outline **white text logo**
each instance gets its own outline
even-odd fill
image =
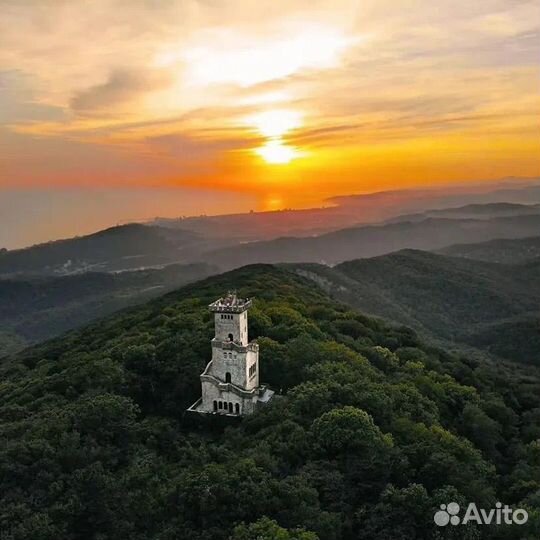
[[[522,509],[518,509],[514,510],[507,505],[497,502],[496,507],[488,510],[482,509],[478,509],[475,503],[470,503],[467,508],[462,518],[459,516],[460,510],[459,504],[451,501],[448,505],[444,504],[440,504],[440,509],[434,515],[434,520],[435,524],[441,527],[448,525],[466,525],[470,523],[490,525],[488,524],[494,524],[498,525],[502,524],[511,525],[511,524],[522,525],[526,523],[528,519],[528,514],[526,510]]]

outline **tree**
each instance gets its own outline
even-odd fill
[[[365,456],[369,456],[388,451],[393,445],[391,436],[383,434],[374,423],[372,417],[363,410],[351,406],[347,406],[339,409],[334,409],[320,416],[312,425],[312,431],[315,441],[322,450],[330,456],[335,456],[349,452],[360,453]]]
[[[229,540],[318,540],[318,536],[313,532],[307,531],[304,529],[287,529],[280,527],[276,521],[272,520],[265,516],[255,522],[248,525],[243,523],[235,527],[233,534]]]
[[[433,527],[433,515],[432,504],[426,489],[420,484],[411,484],[403,489],[390,485],[382,492],[379,503],[372,505],[363,505],[356,515],[356,527],[359,532],[358,539],[375,540],[388,538],[388,531],[392,531],[392,538],[414,539],[430,538]]]

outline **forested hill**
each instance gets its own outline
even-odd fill
[[[102,273],[88,272],[71,276],[53,277],[30,277],[15,279],[0,279],[0,357],[5,354],[18,351],[31,344],[62,334],[68,330],[87,324],[93,320],[110,314],[122,308],[149,300],[191,282],[216,273],[217,269],[203,263],[182,265],[169,265],[162,269],[152,269],[115,273]]]
[[[203,250],[222,245],[223,242],[207,239],[189,231],[132,223],[109,228],[90,235],[55,241],[15,250],[7,251],[0,250],[0,276],[34,275],[49,276],[70,275],[89,271],[100,272],[119,271],[165,265],[173,263],[189,263],[199,259],[199,253]]]
[[[301,273],[319,282],[334,297],[368,313],[411,326],[428,339],[447,345],[464,344],[481,348],[513,361],[540,364],[540,340],[534,338],[530,323],[523,323],[540,317],[540,261],[512,266],[456,257],[450,257],[418,250],[403,250],[383,256],[349,261],[331,268],[322,265],[304,264],[293,266]],[[494,346],[495,326],[512,324],[511,340],[506,342],[506,347]]]
[[[409,329],[391,327],[332,301],[309,281],[281,268],[251,266],[205,280],[3,360],[0,376],[0,521],[0,528],[11,540],[147,539],[232,540],[337,540],[537,538],[539,524],[540,376],[532,367],[493,366],[425,347]],[[261,412],[225,429],[191,426],[183,412],[200,394],[199,374],[209,359],[213,322],[206,305],[232,287],[242,296],[256,297],[249,314],[251,338],[258,338],[261,351],[261,378],[283,394]],[[471,501],[488,510],[498,501],[529,510],[529,523],[523,526],[465,526],[438,529],[433,522],[434,511],[453,500],[463,505]]]
[[[448,255],[499,263],[512,264],[519,264],[540,259],[540,236],[537,236],[514,239],[497,239],[485,242],[469,244],[457,244],[441,249],[440,253]]]

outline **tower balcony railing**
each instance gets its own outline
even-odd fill
[[[227,392],[231,392],[241,397],[245,398],[249,398],[259,393],[260,389],[259,387],[255,387],[251,389],[246,389],[229,382],[225,382],[212,375],[206,373],[206,372],[201,375],[201,381],[206,381],[211,382],[217,386],[221,391]]]
[[[222,349],[229,350],[233,350],[239,352],[253,351],[257,351],[259,347],[257,343],[254,341],[249,342],[247,345],[243,345],[235,341],[221,340],[213,337],[212,342],[212,347],[216,347]]]
[[[252,300],[250,299],[240,300],[242,299],[236,299],[233,301],[228,302],[227,299],[221,298],[220,299],[212,303],[208,306],[211,312],[236,313],[241,313],[246,310],[250,308],[252,304]]]

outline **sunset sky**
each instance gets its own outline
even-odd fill
[[[145,0],[40,1],[0,0],[0,228],[13,227],[13,245],[45,238],[14,231],[22,222],[21,213],[31,214],[36,220],[57,218],[41,234],[66,235],[126,219],[144,219],[154,215],[176,215],[315,206],[332,195],[516,176],[540,176],[540,2],[513,0],[366,0],[362,1],[320,0]],[[72,223],[78,217],[86,222],[77,229]]]

